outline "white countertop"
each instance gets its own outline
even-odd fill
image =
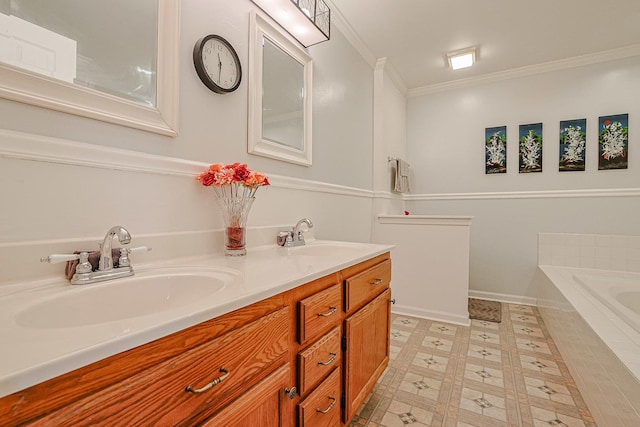
[[[152,341],[291,289],[389,251],[394,246],[388,245],[323,241],[311,241],[306,246],[341,247],[345,250],[318,251],[319,255],[271,245],[249,249],[248,254],[242,257],[226,257],[222,255],[212,255],[195,258],[176,259],[169,263],[134,266],[135,271],[141,276],[160,268],[178,268],[182,270],[220,269],[231,273],[237,280],[209,299],[171,309],[138,317],[72,327],[42,327],[26,326],[17,320],[19,314],[36,305],[65,293],[80,292],[95,286],[109,286],[112,282],[105,282],[88,285],[70,285],[62,276],[33,282],[8,285],[0,288],[0,341],[2,348],[0,355],[0,397],[7,395],[110,356]]]

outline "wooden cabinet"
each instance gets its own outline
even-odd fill
[[[351,420],[365,400],[377,380],[381,376],[389,361],[390,290],[388,289],[381,294],[361,309],[345,320],[344,328],[346,347],[344,358],[345,380],[345,421]]]
[[[298,427],[335,427],[340,426],[340,401],[341,397],[340,380],[340,368],[336,368],[329,377],[299,404]]]
[[[340,283],[326,289],[316,293],[302,300],[298,303],[299,309],[299,324],[298,329],[299,343],[303,344],[309,340],[314,338],[330,327],[338,325],[341,318],[342,297]]]
[[[283,427],[291,425],[290,404],[287,394],[282,392],[289,386],[290,373],[288,364],[270,375],[222,410],[222,411],[202,424],[201,427],[221,427],[225,426],[242,427]]]
[[[336,327],[312,345],[298,354],[298,386],[300,395],[304,395],[313,388],[325,377],[340,365],[342,359],[341,354],[341,337],[340,328]]]
[[[0,399],[0,426],[82,426],[121,425],[150,426],[319,427],[347,426],[388,363],[389,343],[390,257],[386,253],[283,293],[141,346],[110,357]]]

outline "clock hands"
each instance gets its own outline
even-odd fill
[[[219,71],[218,82],[220,82],[221,77],[221,73],[222,63],[220,58],[220,54],[218,52],[218,67]]]

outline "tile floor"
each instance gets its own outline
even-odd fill
[[[389,366],[370,396],[351,423],[351,427],[441,426],[452,427],[544,426],[579,427],[596,427],[595,423],[547,330],[536,307],[502,303],[502,323],[495,323],[473,320],[470,327],[456,325],[392,314],[391,323],[391,358]]]

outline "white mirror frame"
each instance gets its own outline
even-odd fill
[[[20,102],[152,132],[175,137],[178,133],[179,63],[180,0],[158,0],[157,108],[151,107],[92,89],[29,72],[0,62],[0,97]]]
[[[279,29],[275,23],[253,11],[251,15],[249,51],[249,98],[248,121],[248,152],[254,154],[310,167],[312,163],[312,59],[298,44],[291,36]],[[304,69],[304,93],[303,114],[304,118],[303,143],[303,149],[301,150],[273,142],[263,138],[262,133],[263,125],[262,121],[263,55],[263,41],[266,38],[300,63]]]

